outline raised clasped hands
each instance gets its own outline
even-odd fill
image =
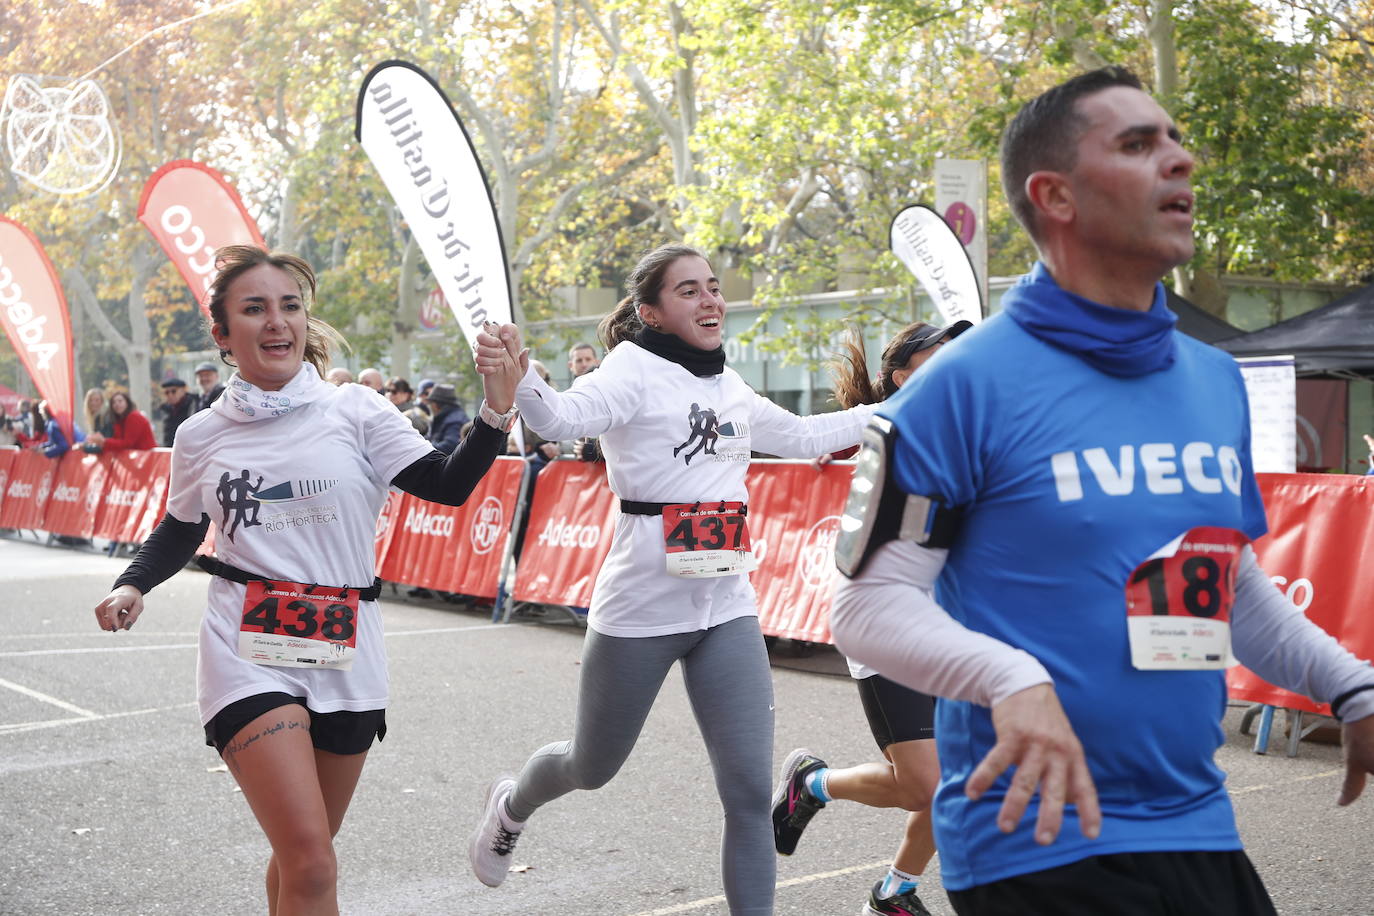
[[[473,349],[476,369],[483,378],[484,395],[489,406],[500,414],[510,410],[514,403],[515,391],[529,364],[527,349],[523,348],[522,338],[519,328],[513,324],[498,325],[493,322],[486,322],[482,331],[477,334]]]
[[[999,829],[1010,834],[1017,826],[1037,791],[1041,797],[1035,829],[1035,842],[1046,846],[1056,839],[1062,825],[1064,805],[1075,804],[1082,835],[1095,840],[1101,829],[1101,813],[1095,787],[1081,746],[1051,684],[1040,684],[1009,696],[992,708],[992,720],[998,741],[972,773],[965,788],[969,798],[978,800],[1009,767],[1016,767],[997,818]]]

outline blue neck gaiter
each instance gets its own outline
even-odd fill
[[[1176,359],[1176,343],[1173,332],[1178,318],[1167,306],[1163,285],[1157,282],[1152,307],[1146,312],[1105,306],[1064,290],[1057,284],[1043,263],[1037,262],[1032,271],[1004,295],[1002,305],[1009,317],[1030,334],[1056,347],[1072,353],[1103,373],[1123,377],[1139,376],[1169,368]]]

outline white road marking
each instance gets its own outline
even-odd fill
[[[158,644],[123,646],[117,645],[89,647],[72,647],[57,649],[41,649],[0,651],[0,658],[57,655],[68,655],[119,652],[150,651],[177,649],[193,649],[197,647],[196,643],[182,643],[178,644]],[[387,637],[425,635],[485,631],[510,627],[519,625],[497,624],[392,631],[385,634]],[[110,638],[118,638],[118,634],[111,634]]]
[[[875,862],[850,866],[845,868],[788,879],[777,883],[776,887],[780,889],[846,875],[861,871],[871,870],[890,865],[890,861],[885,859]],[[633,916],[667,916],[699,909],[709,906],[726,903],[725,896],[716,896],[636,914]]]
[[[0,725],[0,735],[5,735],[47,728],[60,727],[75,724],[144,715],[193,707],[198,704],[194,701],[169,706],[127,711],[75,719],[62,719]]]
[[[53,705],[87,719],[97,718],[101,715],[24,686],[4,679],[0,679],[0,686],[37,700]]]

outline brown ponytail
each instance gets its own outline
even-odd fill
[[[626,296],[617,305],[614,310],[605,316],[597,325],[597,334],[607,353],[622,341],[631,340],[643,325],[643,321],[639,316],[632,296]]]
[[[898,358],[910,340],[925,337],[940,330],[925,322],[915,322],[903,328],[888,343],[882,353],[880,370],[876,383],[869,378],[862,335],[856,328],[850,328],[843,355],[832,364],[833,398],[844,410],[860,404],[870,404],[884,401],[894,394],[898,387],[893,378],[894,371],[904,369],[911,356],[899,362]]]

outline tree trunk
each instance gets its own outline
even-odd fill
[[[390,362],[390,371],[392,375],[410,380],[412,368],[412,338],[416,329],[422,297],[418,285],[421,255],[418,243],[412,234],[407,241],[403,254],[398,282],[397,297],[398,305],[393,327]]]
[[[1152,49],[1155,73],[1155,94],[1160,104],[1168,110],[1177,94],[1179,78],[1172,12],[1173,0],[1151,0],[1147,31]]]

